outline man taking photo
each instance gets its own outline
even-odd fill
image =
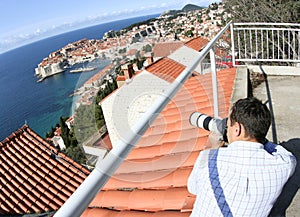
[[[267,216],[272,208],[274,203],[281,192],[284,185],[293,173],[296,165],[296,161],[295,157],[281,146],[270,143],[266,143],[266,136],[271,123],[271,114],[267,107],[262,102],[255,98],[245,98],[237,101],[232,108],[227,123],[227,129],[228,147],[223,147],[216,149],[205,150],[201,151],[188,180],[188,190],[193,194],[197,196],[191,216],[210,217],[224,216],[245,217]]]

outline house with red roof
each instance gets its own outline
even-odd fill
[[[46,141],[26,125],[25,125],[5,139],[4,141],[0,142],[0,170],[1,174],[0,179],[0,215],[7,216],[19,216],[27,214],[34,214],[34,216],[51,216],[55,211],[59,209],[90,173],[90,171],[61,152]]]

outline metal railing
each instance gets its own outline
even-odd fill
[[[275,62],[298,63],[300,62],[300,24],[284,23],[234,23],[231,27],[231,37],[233,54],[233,64],[235,61],[242,62]]]
[[[229,22],[207,45],[201,52],[200,50],[198,57],[194,60],[193,64],[185,69],[181,73],[171,85],[164,95],[160,96],[152,107],[147,111],[139,122],[131,129],[126,138],[122,139],[108,154],[104,159],[98,160],[95,168],[85,180],[58,211],[56,212],[55,217],[69,217],[80,216],[88,206],[93,199],[117,169],[134,147],[141,137],[149,127],[150,125],[165,107],[178,91],[184,83],[190,76],[196,67],[200,64],[209,53],[210,57],[212,74],[212,81],[214,105],[214,116],[218,117],[218,89],[216,71],[216,63],[214,49],[215,44],[230,26],[232,22]]]

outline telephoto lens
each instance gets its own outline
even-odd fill
[[[189,120],[191,125],[195,126],[196,127],[204,129],[208,131],[210,131],[219,135],[221,140],[225,142],[228,142],[227,137],[227,118],[222,119],[216,118],[214,118],[205,114],[198,112],[193,112],[191,115]]]

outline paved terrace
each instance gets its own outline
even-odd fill
[[[267,103],[273,116],[273,121],[267,137],[271,141],[280,143],[288,141],[290,143],[283,143],[284,146],[295,154],[300,165],[300,134],[299,128],[300,120],[300,68],[290,67],[280,67],[260,66],[250,67],[249,65],[248,70],[256,72],[265,73],[266,80],[255,88],[253,91],[253,95],[258,98]],[[289,194],[296,194],[287,210],[286,215],[288,217],[295,217],[300,215],[300,194],[298,190],[299,186],[299,165],[298,165],[295,173],[297,177],[295,181],[296,186],[288,187]],[[232,102],[240,98],[247,96],[248,92],[246,71],[246,67],[238,69],[234,92]],[[280,202],[282,204],[289,203],[289,200],[286,198]]]

